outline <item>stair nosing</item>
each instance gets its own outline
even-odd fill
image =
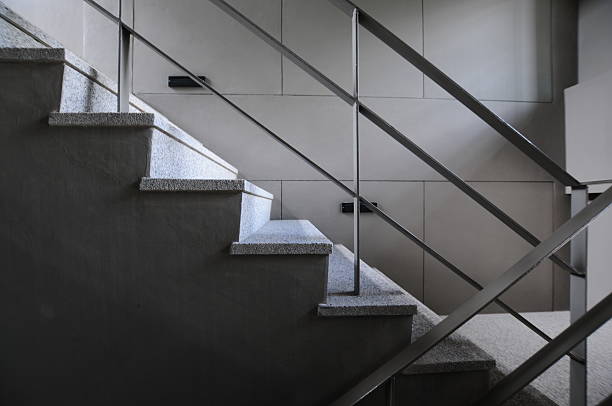
[[[274,196],[270,193],[248,181],[243,179],[197,179],[175,178],[156,178],[142,177],[139,185],[140,191],[147,192],[215,192],[238,193],[243,193],[266,199],[273,200]]]
[[[271,220],[257,231],[244,240],[232,243],[230,247],[230,255],[329,255],[332,251],[333,243],[319,231],[310,221],[304,220]],[[285,231],[297,229],[298,233],[288,233]],[[278,227],[287,227],[287,229],[278,232]],[[270,229],[277,232],[269,234]],[[303,231],[302,235],[298,234]]]

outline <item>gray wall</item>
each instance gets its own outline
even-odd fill
[[[62,43],[68,48],[79,55],[83,55],[83,25],[84,21],[83,16],[83,0],[63,0],[59,1],[39,0],[2,0],[3,3],[17,13],[21,15],[32,23],[37,26]]]
[[[565,161],[562,90],[576,82],[576,2],[571,0],[463,0],[360,0],[360,4],[531,139],[561,164]],[[135,28],[191,69],[208,77],[211,84],[230,94],[231,98],[341,179],[351,180],[351,109],[207,1],[190,0],[135,0],[133,7]],[[568,207],[562,190],[541,170],[423,75],[365,32],[362,36],[362,88],[365,102],[445,164],[518,219],[538,237],[547,237],[565,216]],[[167,75],[180,73],[137,43],[134,59],[134,91],[241,170],[243,175],[276,194],[275,215],[279,218],[308,218],[336,241],[351,246],[351,218],[338,212],[340,202],[349,200],[339,190],[213,97],[200,90],[175,91],[166,86]],[[530,247],[441,178],[428,167],[368,123],[363,122],[362,170],[366,195],[476,279],[484,283],[493,279]],[[235,6],[344,87],[350,89],[350,20],[324,0],[233,0]],[[439,312],[448,312],[474,291],[378,219],[364,215],[364,257]],[[548,310],[566,307],[567,282],[564,274],[546,262],[508,294],[508,300],[522,310]],[[116,30],[85,6],[84,57],[109,74],[114,74]]]
[[[585,0],[580,2],[578,25],[578,49],[579,83],[566,90],[567,154],[568,169],[583,181],[592,181],[611,180],[610,184],[593,186],[593,191],[598,192],[612,185],[612,121],[609,116],[612,109],[612,37],[612,2],[604,0]],[[609,209],[589,227],[589,252],[588,303],[591,307],[612,291],[612,275],[609,270],[612,259],[610,248],[612,240],[612,211]]]

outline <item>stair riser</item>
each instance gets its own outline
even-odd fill
[[[213,179],[236,179],[235,173],[197,152],[190,146],[163,133],[157,129],[153,129],[151,135],[151,148],[150,163],[148,177],[155,178],[179,178],[196,179],[200,178]]]
[[[240,225],[240,232],[239,241],[246,238],[258,230],[270,220],[272,200],[246,193],[242,193]]]

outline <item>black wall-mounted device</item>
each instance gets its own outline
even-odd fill
[[[168,76],[168,86],[172,88],[181,88],[198,87],[202,87],[188,76]],[[201,80],[206,81],[206,76],[198,76]]]
[[[354,213],[354,206],[353,202],[344,202],[342,203],[341,204],[341,212],[344,213]],[[371,213],[372,211],[362,203],[360,205],[360,213]],[[372,203],[375,207],[379,207],[377,202],[372,202]]]

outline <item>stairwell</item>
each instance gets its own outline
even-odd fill
[[[1,245],[0,319],[5,329],[0,340],[0,404],[120,404],[327,405],[381,363],[429,330],[441,318],[378,270],[362,262],[362,296],[352,296],[353,254],[345,247],[332,242],[307,220],[269,220],[273,195],[240,177],[238,170],[138,98],[130,95],[130,113],[115,113],[117,84],[0,3],[0,125]],[[457,332],[385,386],[358,403],[362,405],[467,405],[481,397],[505,369],[471,340]],[[530,385],[507,404],[555,404],[551,399]]]

